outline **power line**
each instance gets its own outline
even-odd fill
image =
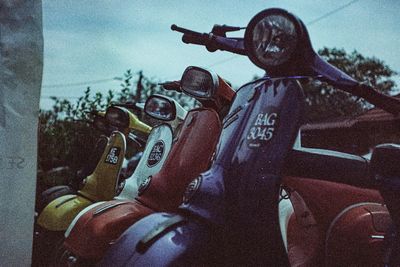
[[[88,81],[72,83],[53,84],[49,85],[43,85],[42,88],[60,88],[67,87],[78,86],[96,84],[103,83],[116,80],[120,80],[122,78],[117,77],[113,77],[115,78],[103,79]]]
[[[308,26],[312,25],[321,20],[338,12],[359,1],[360,0],[355,0],[348,2],[348,3],[333,10],[307,23]]]
[[[48,95],[44,95],[39,98],[44,99],[51,99],[55,97],[61,99],[78,99],[81,97],[75,96],[56,96]]]

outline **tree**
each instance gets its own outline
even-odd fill
[[[396,73],[382,61],[374,57],[366,57],[355,51],[349,54],[343,49],[331,48],[323,48],[317,52],[326,60],[330,63],[354,78],[359,81],[368,83],[378,90],[387,94],[391,93],[395,87],[395,82],[391,79]],[[309,122],[325,120],[335,118],[341,116],[350,116],[358,114],[371,106],[364,101],[349,94],[336,89],[326,84],[316,81],[311,82],[311,83],[304,85],[307,107],[306,106],[307,119]]]

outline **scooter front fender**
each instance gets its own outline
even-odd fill
[[[156,213],[148,216],[138,222],[125,231],[124,233],[108,251],[98,266],[144,266],[149,265],[148,259],[152,259],[151,262],[152,266],[206,266],[211,264],[209,263],[217,264],[222,257],[218,256],[218,250],[212,245],[219,243],[215,241],[216,236],[208,226],[189,220],[179,215],[166,213]],[[214,257],[210,262],[210,254]],[[144,237],[143,233],[148,233]]]
[[[54,200],[47,205],[43,210],[39,216],[37,222],[38,225],[50,231],[65,231],[68,227],[77,214],[86,207],[93,203],[91,201],[81,196],[75,195],[65,195]]]

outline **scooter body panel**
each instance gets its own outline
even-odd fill
[[[382,251],[383,241],[382,236],[385,235],[382,231],[389,223],[389,215],[379,191],[326,181],[287,176],[283,178],[282,183],[286,186],[295,190],[302,197],[315,218],[319,232],[318,239],[319,245],[316,252],[313,256],[312,262],[318,262],[317,265],[336,266],[362,266],[369,262],[373,267],[376,260],[382,260],[379,255]],[[293,247],[300,246],[305,240],[297,238],[300,233],[294,233],[292,236],[288,234],[288,243],[292,243]],[[294,250],[292,258],[300,258],[298,251]],[[310,258],[309,254],[306,258]]]
[[[175,211],[181,202],[184,190],[192,179],[208,168],[212,156],[221,130],[221,125],[218,114],[212,109],[199,108],[189,111],[185,120],[165,163],[160,171],[146,181],[139,190],[140,194],[137,201],[130,202],[122,201],[110,201],[85,214],[77,222],[64,243],[67,248],[77,256],[87,259],[100,260],[109,245],[131,225],[154,211],[166,210]],[[99,216],[92,215],[99,214]]]
[[[202,172],[206,170],[210,166],[210,161],[218,141],[222,126],[218,115],[214,109],[199,108],[189,111],[186,119],[170,153],[164,165],[160,171],[152,176],[146,187],[141,190],[140,194],[137,198],[140,202],[156,211],[175,211],[182,201],[183,194],[188,184]]]
[[[129,227],[132,223],[153,212],[152,210],[134,201],[127,201],[112,200],[103,203],[89,210],[82,216],[78,220],[75,225],[66,237],[64,243],[64,247],[75,255],[86,259],[90,259],[94,261],[98,261],[101,259],[109,245],[111,243],[117,239],[123,231]]]
[[[122,200],[131,200],[135,199],[138,195],[138,190],[141,183],[150,176],[156,173],[160,170],[164,163],[170,151],[172,146],[173,134],[172,130],[170,126],[166,124],[161,124],[160,126],[154,127],[149,136],[143,155],[136,168],[132,176],[126,179],[125,185],[121,192],[115,199]]]
[[[126,146],[125,136],[120,132],[114,131],[110,137],[103,153],[93,173],[88,177],[85,185],[82,189],[78,191],[78,195],[66,195],[56,199],[49,203],[43,210],[39,216],[38,220],[38,224],[45,229],[53,231],[65,231],[68,227],[73,219],[80,211],[96,201],[109,200],[114,197],[118,183],[120,170],[123,162]]]
[[[138,243],[143,241],[149,232],[149,225],[162,225],[162,216],[158,214],[150,216],[135,224],[126,232],[125,237],[118,240],[104,258],[103,263],[108,262],[112,258],[117,260],[113,266],[127,266],[126,261],[118,261],[116,254],[120,255],[119,250],[130,249],[134,262],[145,262],[150,265],[159,257],[158,252],[163,250],[163,257],[168,260],[162,265],[173,265],[192,262],[191,255],[202,254],[211,247],[216,251],[223,251],[223,263],[229,265],[289,265],[279,228],[277,204],[280,181],[280,174],[286,154],[292,148],[299,128],[303,107],[303,94],[300,86],[294,80],[263,79],[248,84],[237,91],[236,97],[228,115],[224,120],[222,133],[217,147],[216,158],[210,170],[199,176],[197,186],[188,187],[186,201],[181,205],[182,213],[188,215],[187,220],[191,222],[191,216],[199,217],[213,225],[212,229],[223,229],[218,227],[224,225],[224,231],[214,230],[203,225],[201,231],[191,229],[190,223],[181,225],[178,231],[175,227],[167,229],[153,238],[144,252],[137,249]],[[181,243],[172,238],[177,232],[193,238]],[[205,244],[200,242],[196,245],[194,240],[209,240],[212,235],[218,242]],[[130,238],[139,241],[135,244],[129,243]],[[208,263],[212,264],[213,259],[208,258]]]
[[[52,231],[65,231],[68,227],[71,222],[80,211],[91,204],[92,204],[92,201],[88,199],[81,196],[75,195],[66,195],[58,198],[49,203],[43,210],[39,216],[37,221],[38,225],[47,230]]]
[[[117,241],[107,252],[107,256],[102,260],[98,266],[104,267],[113,266],[209,266],[210,262],[205,259],[209,259],[210,255],[215,255],[217,261],[218,250],[212,251],[212,244],[216,243],[207,226],[191,221],[184,222],[173,226],[165,234],[148,248],[135,253],[143,233],[149,233],[161,223],[165,223],[169,219],[174,216],[169,213],[155,213],[146,217],[139,221],[122,234]],[[202,236],[196,233],[204,233]]]
[[[358,203],[348,207],[336,216],[329,228],[326,239],[325,248],[325,266],[378,266],[382,264],[384,248],[384,238],[391,223],[390,215],[387,209],[384,205],[377,203]]]

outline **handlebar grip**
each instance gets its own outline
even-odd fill
[[[364,84],[360,84],[354,88],[352,88],[352,93],[363,98],[372,104],[394,115],[398,115],[400,112],[400,100],[384,94],[376,90],[372,87],[368,85]]]
[[[184,34],[182,37],[182,41],[185,43],[190,44],[188,43],[200,45],[205,45],[207,44],[209,39],[208,36],[206,37],[203,35],[194,35]]]
[[[163,88],[163,89],[167,90],[171,90],[179,92],[181,92],[180,85],[180,81],[167,81],[169,82],[159,83],[159,86],[160,84]]]

